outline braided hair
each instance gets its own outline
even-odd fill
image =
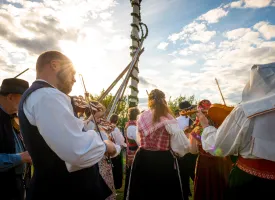
[[[165,99],[165,95],[161,90],[155,89],[151,91],[148,97],[148,106],[152,111],[153,109],[153,123],[159,122],[161,117],[165,117],[169,114],[171,114],[171,112],[169,108]]]

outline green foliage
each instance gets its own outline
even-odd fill
[[[169,98],[168,105],[173,114],[176,116],[178,115],[179,103],[184,102],[182,101],[187,101],[192,105],[197,103],[196,99],[195,101],[195,96],[193,95],[188,97],[180,95],[180,96],[174,99]]]
[[[124,129],[125,125],[128,120],[127,121],[128,104],[127,97],[125,96],[118,101],[118,104],[115,110],[115,115],[116,113],[119,117],[118,127]],[[110,108],[114,99],[114,95],[110,94],[108,94],[102,101],[101,103],[106,107],[106,109]],[[104,93],[104,89],[103,89],[100,95],[96,95],[94,96],[90,95],[91,100],[96,100]]]

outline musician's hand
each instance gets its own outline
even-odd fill
[[[116,149],[114,143],[109,140],[104,140],[104,141],[106,145],[107,149],[105,154],[106,154],[112,157],[113,156],[116,154]]]
[[[186,132],[190,127],[191,126],[186,126],[183,131]]]
[[[205,128],[208,126],[209,126],[209,122],[205,115],[199,110],[197,114],[197,116],[202,127]]]
[[[21,157],[23,163],[32,163],[32,160],[28,152],[26,151],[24,152],[23,152],[19,154]]]

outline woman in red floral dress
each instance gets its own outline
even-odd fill
[[[195,172],[194,191],[194,200],[222,200],[224,195],[225,189],[226,191],[228,181],[228,177],[232,167],[232,163],[229,157],[224,157],[226,158],[220,157],[216,157],[211,155],[203,150],[201,142],[201,134],[203,130],[199,123],[197,118],[194,124],[194,128],[191,132],[190,137],[191,149],[191,153],[199,153],[197,160],[196,168]],[[203,110],[207,110],[210,108],[211,104],[209,100],[202,100],[198,105],[198,109]],[[218,148],[216,151],[217,156],[220,153]]]

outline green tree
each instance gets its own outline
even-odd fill
[[[170,109],[175,116],[178,114],[179,106],[180,103],[184,101],[188,101],[192,106],[195,103],[197,103],[196,99],[195,101],[195,97],[194,95],[190,96],[189,97],[180,95],[180,96],[174,99],[173,100],[170,96],[168,103],[168,105]]]
[[[127,121],[128,104],[127,97],[125,96],[123,96],[118,102],[117,106],[114,113],[118,115],[119,117],[118,127],[124,129],[125,125],[128,120]],[[113,96],[110,92],[109,94],[105,96],[105,97],[101,102],[106,108],[108,113],[112,105],[114,98],[114,94]],[[104,89],[103,88],[100,95],[93,95],[95,96],[90,95],[90,97],[92,100],[96,100],[104,93]]]

